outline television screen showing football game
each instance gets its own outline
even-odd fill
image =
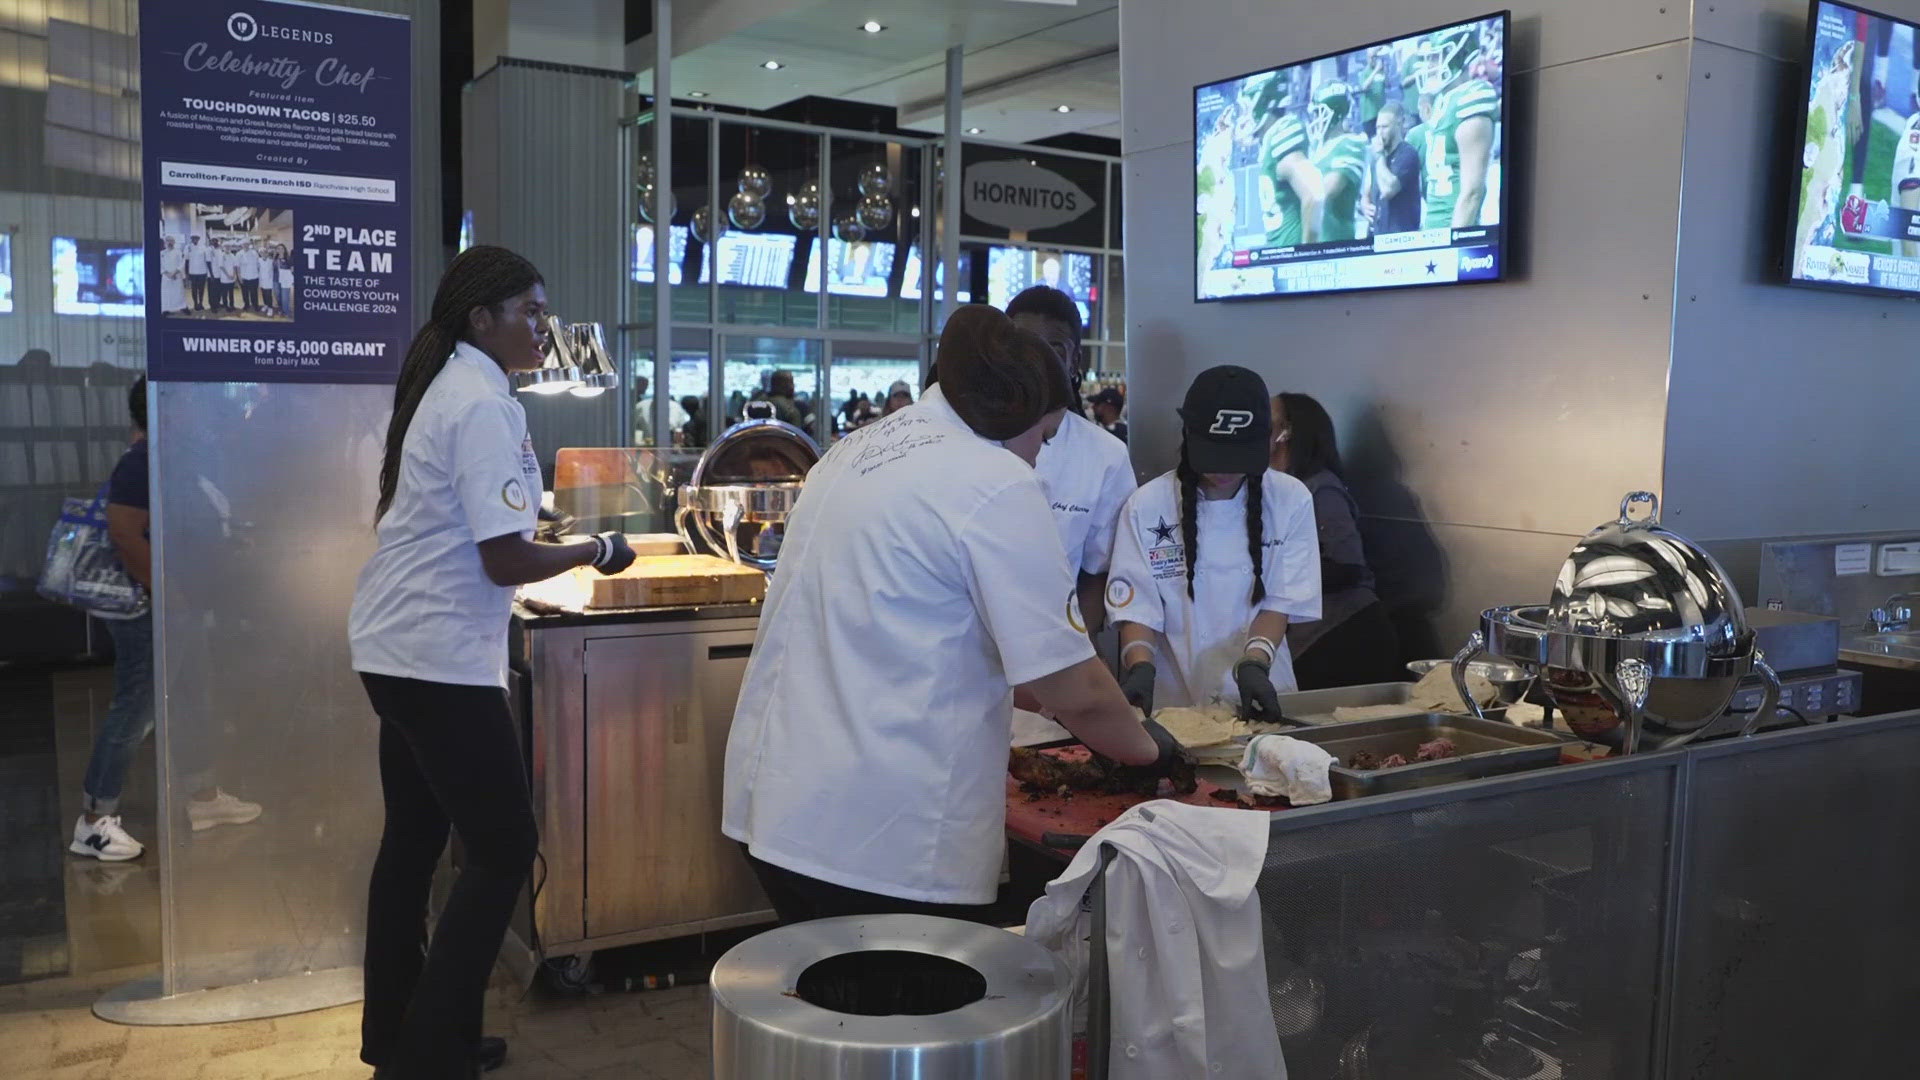
[[[1498,280],[1505,275],[1505,56],[1509,14],[1501,13],[1194,88],[1197,300],[1208,300]]]
[[[1914,25],[1848,6],[1819,0],[1810,11],[1808,78],[1803,88],[1804,140],[1800,145],[1799,181],[1786,268],[1790,282],[1824,287],[1907,294],[1920,293],[1920,65],[1920,36]]]

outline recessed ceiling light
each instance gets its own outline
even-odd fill
[[[785,65],[777,60],[770,59],[763,62],[761,67],[768,71],[776,71],[782,69]]]
[[[692,91],[688,91],[687,96],[691,98],[699,99],[703,99],[709,96],[705,91],[694,90]]]
[[[918,206],[911,207],[911,216],[916,219],[921,216],[921,212]]]
[[[1068,105],[1063,104],[1055,107],[1055,111],[1058,113],[1064,114],[1072,112],[1072,107]]]
[[[967,134],[972,135],[978,135],[983,133],[983,129],[976,126],[974,127],[969,127],[966,131]]]
[[[868,20],[860,27],[867,33],[872,34],[876,34],[886,29],[885,25],[873,20]]]

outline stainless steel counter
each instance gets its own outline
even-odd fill
[[[515,665],[532,683],[527,705],[533,790],[547,875],[532,913],[546,955],[567,955],[771,920],[772,913],[737,846],[720,833],[722,769],[732,714],[757,625],[758,604],[541,616],[522,610],[515,619]]]
[[[1841,634],[1839,659],[1846,663],[1920,672],[1920,632],[1877,634]]]

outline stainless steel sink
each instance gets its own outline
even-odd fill
[[[1869,633],[1865,632],[1843,633],[1839,642],[1842,659],[1860,663],[1903,668],[1920,669],[1920,631]]]

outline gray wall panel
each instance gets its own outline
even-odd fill
[[[1791,130],[1795,66],[1702,41],[1697,48],[1690,90],[1685,202],[1679,257],[1682,292],[1676,318],[1665,480],[1669,521],[1686,534],[1704,540],[1904,529],[1920,521],[1920,487],[1908,462],[1920,444],[1912,416],[1920,385],[1912,344],[1920,335],[1920,304],[1789,288],[1777,283],[1789,160],[1798,142]]]
[[[1564,0],[1367,0],[1363,3],[1328,4],[1302,0],[1213,0],[1200,4],[1155,0],[1122,0],[1123,140],[1129,153],[1192,138],[1191,88],[1196,85],[1511,7],[1515,28],[1508,52],[1509,72],[1557,66],[1683,39],[1689,32],[1688,0],[1639,0],[1623,3]],[[1129,63],[1126,53],[1129,39],[1143,48]]]

